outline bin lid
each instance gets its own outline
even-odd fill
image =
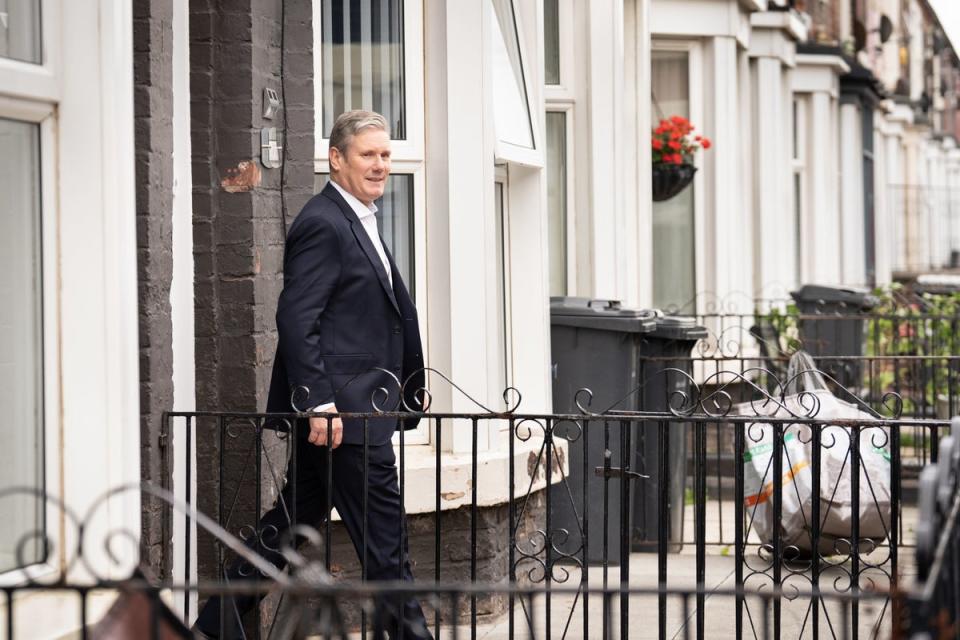
[[[632,333],[649,333],[657,327],[657,312],[653,310],[624,308],[619,300],[594,299],[583,297],[562,296],[550,298],[551,326],[563,326]]]
[[[708,333],[706,328],[696,324],[696,320],[694,317],[684,316],[662,315],[657,318],[657,325],[655,330],[651,332],[650,337],[674,340],[685,340],[696,341],[707,337]]]
[[[791,292],[791,296],[799,303],[814,303],[818,302],[844,304],[859,310],[870,310],[880,302],[867,289],[824,286],[807,284],[802,286],[798,291]]]

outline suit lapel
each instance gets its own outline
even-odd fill
[[[413,306],[412,299],[407,289],[406,284],[401,275],[393,257],[383,240],[381,235],[381,242],[382,242],[390,265],[394,287],[394,292],[398,299],[404,297],[410,301],[410,306]],[[403,315],[402,310],[400,315]]]
[[[323,189],[323,194],[337,203],[342,212],[350,223],[352,232],[369,261],[385,293],[396,311],[400,314],[399,306],[380,258],[365,229],[354,211],[342,197],[335,187],[329,184]]]
[[[367,257],[378,278],[383,289],[397,313],[400,313],[398,304],[381,260],[366,231],[361,223],[357,220],[351,222],[351,228],[356,238]]]

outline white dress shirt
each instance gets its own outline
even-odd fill
[[[393,286],[391,269],[378,230],[375,215],[378,209],[374,204],[366,205],[334,181],[329,179],[329,184],[336,188],[344,199],[357,215],[380,259],[391,287]],[[330,402],[314,407],[309,411],[321,412],[333,407],[334,403]]]
[[[379,256],[391,287],[393,286],[391,268],[379,235],[375,214],[378,210],[375,204],[366,205],[334,181],[330,179],[329,183],[336,188],[357,215],[370,240]]]

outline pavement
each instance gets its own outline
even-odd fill
[[[815,614],[811,598],[785,596],[779,603],[780,635],[773,634],[775,609],[758,598],[749,598],[742,606],[742,638],[813,638],[815,625],[821,638],[890,638],[891,605],[883,593],[889,589],[889,550],[882,548],[864,556],[865,563],[879,566],[862,568],[861,587],[875,590],[873,597],[849,608],[827,597],[821,599]],[[514,638],[603,638],[603,597],[582,598],[565,594],[550,596],[549,608],[546,595],[533,602],[532,613],[518,602],[514,614]],[[717,593],[706,596],[702,610],[698,610],[696,601],[673,596],[668,599],[665,618],[666,638],[698,638],[698,612],[705,639],[736,639],[737,606],[735,598]],[[734,589],[736,564],[732,545],[712,544],[707,547],[705,561],[705,586],[707,590]],[[632,596],[627,604],[628,638],[658,638],[660,619],[656,596]],[[685,544],[681,552],[668,555],[668,587],[681,589],[696,587],[696,558],[693,544]],[[706,521],[706,541],[719,541],[722,521],[724,537],[732,539],[734,506],[733,501],[713,501],[708,505]],[[634,587],[657,587],[657,554],[633,553],[629,565],[629,584]],[[836,566],[821,566],[820,586],[824,592],[848,593],[850,564],[836,562]],[[763,572],[765,562],[757,553],[758,546],[749,546],[745,583],[748,589],[770,590],[773,581]],[[906,523],[903,529],[904,546],[899,552],[898,567],[902,587],[909,586],[913,576],[913,528]],[[783,568],[784,590],[802,592],[810,589],[810,571],[799,565]],[[478,626],[476,637],[480,640],[497,640],[511,638],[509,621],[506,615],[500,619]],[[611,637],[619,638],[620,602],[615,599],[610,602]],[[603,587],[603,576],[601,567],[589,567],[588,582],[592,587]],[[606,582],[613,587],[619,583],[620,568],[610,568]],[[903,523],[916,522],[916,508],[904,506]],[[462,626],[457,631],[457,638],[470,638],[470,628]],[[572,570],[568,584],[575,585],[580,581],[580,571]],[[692,527],[693,517],[692,506],[686,506],[686,522]],[[452,628],[441,628],[441,638],[454,638]],[[588,611],[587,629],[584,633],[584,606]],[[684,538],[692,541],[692,529],[688,529]],[[764,635],[765,616],[769,636]]]

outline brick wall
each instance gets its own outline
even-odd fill
[[[170,288],[172,277],[172,189],[173,185],[172,84],[172,0],[138,0],[133,4],[134,84],[136,203],[138,277],[141,459],[141,477],[160,484],[167,476],[161,432],[161,413],[173,406]],[[164,512],[161,504],[144,496],[141,541],[143,558],[157,575],[167,575],[170,558],[164,547]]]
[[[313,192],[313,111],[312,10],[309,2],[286,2],[285,29],[281,29],[282,0],[196,0],[190,6],[191,119],[194,222],[197,408],[229,411],[264,410],[276,342],[275,307],[282,284],[282,261],[285,232],[281,204],[285,200],[288,224]],[[223,460],[224,485],[236,486],[240,478],[256,469],[256,440],[248,427],[200,423],[197,433],[197,474],[199,507],[208,514],[225,513],[218,501],[221,438],[233,438]],[[283,169],[265,169],[259,162],[261,127],[272,126],[284,131],[283,111],[272,120],[262,119],[262,96],[265,85],[274,88],[285,98],[289,129],[284,141],[286,162]],[[232,501],[231,532],[255,518],[256,497],[249,490]],[[202,575],[213,571],[213,542],[205,537],[198,544]],[[272,459],[283,469],[282,451],[273,451]],[[272,503],[273,491],[261,496],[264,505]],[[277,447],[267,438],[267,454]],[[281,87],[281,63],[287,80]],[[269,464],[263,466],[264,476],[271,471]],[[264,487],[276,487],[274,482],[263,482]],[[251,488],[254,482],[238,483]]]

